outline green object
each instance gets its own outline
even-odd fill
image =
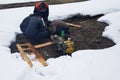
[[[61,37],[64,37],[64,30],[62,30],[61,33]]]

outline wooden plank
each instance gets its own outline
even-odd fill
[[[55,43],[52,42],[48,42],[41,44],[33,46],[36,48],[36,49],[44,47],[49,46]],[[30,50],[30,48],[23,48],[23,50]]]
[[[17,47],[20,53],[22,58],[27,62],[31,69],[33,65],[32,63],[28,57],[24,52],[22,49],[23,48],[19,45],[21,44],[16,44]]]
[[[27,44],[25,43],[23,44],[18,44],[21,46],[27,46]]]
[[[79,25],[78,25],[71,23],[65,23],[69,26],[75,27],[80,28],[82,27]]]
[[[41,63],[45,66],[47,66],[48,65],[44,59],[36,50],[30,43],[27,43],[30,48],[34,54],[35,54],[39,61]]]
[[[52,45],[53,44],[55,43],[52,42],[45,42],[47,43],[39,44],[40,45],[35,45],[35,48],[40,48]]]
[[[25,51],[30,50],[30,48],[21,48]]]

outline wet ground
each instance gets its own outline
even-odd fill
[[[74,43],[75,43],[74,47],[74,51],[89,49],[102,49],[110,47],[116,44],[112,42],[114,41],[112,41],[104,37],[102,37],[102,34],[105,28],[106,25],[107,27],[107,24],[102,22],[98,22],[97,19],[103,15],[99,15],[97,16],[92,17],[88,16],[75,16],[69,19],[63,21],[71,23],[73,23],[81,26],[81,28],[70,27],[70,36]],[[48,46],[43,48],[38,49],[38,52],[46,59],[51,58],[55,58],[60,56],[62,55],[58,53],[57,50],[56,45],[50,45],[52,46]],[[11,47],[11,53],[17,52],[18,51],[16,47],[16,43],[26,43],[27,41],[23,34],[18,34],[16,38],[16,41],[15,42],[11,44],[10,49]],[[48,38],[47,41],[42,41],[45,42],[50,41]]]

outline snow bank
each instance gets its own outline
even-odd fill
[[[1,74],[0,79],[3,80],[18,80],[16,79],[20,76],[18,75],[22,75],[21,74],[27,67],[25,66],[27,65],[22,63],[26,63],[24,62],[21,63],[23,64],[20,64],[21,62],[18,63],[17,59],[16,61],[12,58],[11,57],[10,49],[6,47],[1,47],[0,45],[0,65],[1,63],[0,68],[0,76]]]
[[[108,38],[112,40],[117,44],[120,44],[120,34],[119,36],[120,32],[120,21],[119,23],[120,16],[120,12],[115,12],[117,13],[112,13],[104,16],[99,19],[98,21],[100,21],[105,22],[109,24],[110,25],[106,27],[104,33],[103,31],[103,36]]]
[[[107,14],[112,12],[116,12],[120,10],[119,4],[120,6],[119,0],[114,0],[116,1],[112,0],[105,0],[107,1],[99,0],[94,0],[92,1],[87,1],[83,2],[71,3],[67,4],[55,5],[50,6],[50,19],[62,19],[70,17],[77,14],[86,15],[95,16],[93,15],[103,14]]]

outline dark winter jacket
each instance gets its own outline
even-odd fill
[[[29,16],[25,18],[21,24],[20,23],[20,28],[21,30],[27,38],[28,38],[32,41],[31,42],[35,43],[34,42],[36,43],[36,41],[39,41],[46,37],[48,37],[50,35],[49,31],[48,31],[46,26],[44,26],[48,24],[44,24],[48,22],[47,21],[49,20],[45,19],[42,20],[42,17],[38,16],[32,14],[32,15]]]

